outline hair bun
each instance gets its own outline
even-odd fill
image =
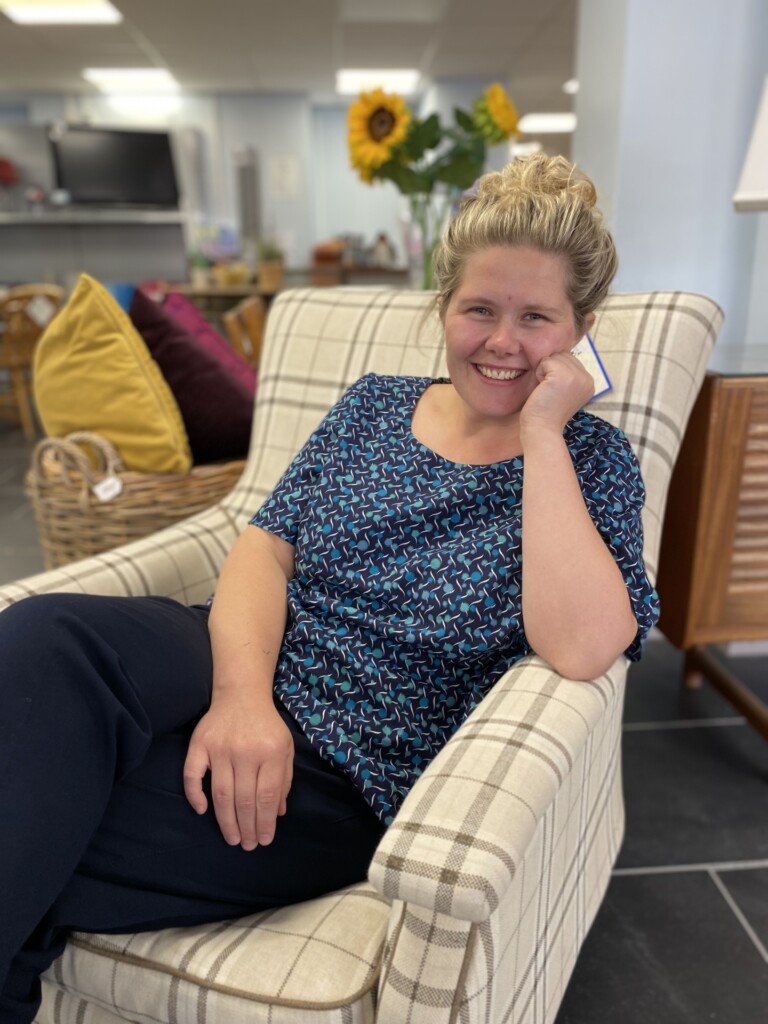
[[[478,194],[486,198],[492,198],[499,201],[520,201],[564,194],[573,199],[580,200],[589,210],[597,206],[597,193],[593,183],[587,176],[562,156],[550,157],[541,152],[528,157],[512,160],[502,171],[485,175],[480,180]]]

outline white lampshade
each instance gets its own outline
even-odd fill
[[[768,210],[768,78],[766,78],[749,146],[736,192],[733,198],[735,209],[742,212]]]

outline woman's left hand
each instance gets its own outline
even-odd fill
[[[568,352],[560,352],[542,359],[535,371],[538,384],[529,396],[521,410],[520,421],[521,437],[530,429],[550,428],[561,434],[569,419],[588,402],[594,393],[594,382],[592,377],[575,356]]]

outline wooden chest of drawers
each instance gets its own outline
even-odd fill
[[[768,376],[710,374],[706,378],[690,418],[670,486],[663,530],[657,586],[662,608],[659,628],[675,646],[686,651],[686,674],[689,685],[697,685],[702,675],[711,680],[768,737],[768,710],[706,651],[703,645],[768,638]]]

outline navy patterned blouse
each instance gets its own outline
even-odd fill
[[[275,677],[275,692],[319,753],[348,775],[387,825],[414,781],[504,671],[529,652],[521,615],[521,525],[522,457],[490,465],[456,464],[436,454],[413,438],[410,421],[417,401],[433,378],[368,375],[349,388],[306,444],[251,522],[295,546],[295,576],[288,586],[289,618]],[[621,431],[582,410],[566,425],[565,437],[590,514],[624,574],[638,624],[638,634],[626,654],[637,660],[643,638],[658,616],[657,599],[644,571],[640,514],[645,494],[635,456]]]

